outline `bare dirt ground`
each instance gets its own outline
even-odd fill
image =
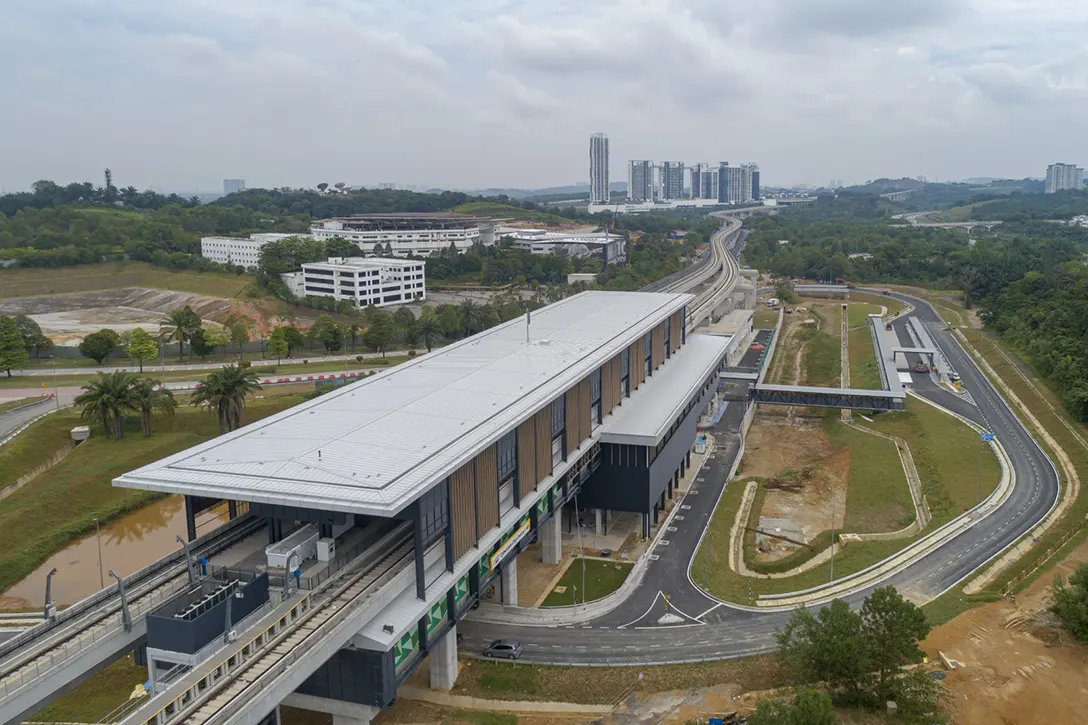
[[[810,475],[799,491],[768,488],[760,514],[759,529],[807,543],[830,527],[832,494],[835,494],[835,518],[841,523],[845,515],[847,485],[849,474],[849,448],[834,452],[831,441],[819,424],[795,418],[792,423],[779,417],[765,416],[760,412],[749,431],[742,468],[742,474],[770,479],[787,471],[810,468]],[[798,547],[788,542],[761,538],[757,557],[758,561],[776,561],[796,551]]]
[[[1088,646],[1073,643],[1068,633],[1054,627],[1048,612],[1054,575],[1069,576],[1079,564],[1088,562],[1088,542],[1084,542],[1060,564],[1016,597],[975,608],[934,630],[922,646],[932,659],[939,659],[939,652],[962,663],[957,669],[949,672],[944,684],[948,692],[946,707],[952,722],[958,725],[1023,725],[1046,724],[1061,725],[1085,722],[1088,708]]]
[[[261,335],[268,335],[274,326],[290,321],[305,329],[322,312],[298,307],[288,312],[282,302],[270,299],[251,301],[219,298],[183,292],[140,288],[124,289],[5,299],[0,300],[0,315],[27,314],[39,323],[44,333],[58,344],[79,342],[88,333],[107,327],[121,332],[141,326],[150,331],[157,328],[162,318],[171,311],[188,305],[204,320],[223,323],[233,316],[254,320]]]

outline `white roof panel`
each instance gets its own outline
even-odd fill
[[[382,515],[395,514],[424,492],[693,299],[691,295],[593,291],[576,295],[532,313],[528,331],[525,317],[514,320],[230,433],[117,478],[114,485],[160,491]]]
[[[613,414],[613,418],[603,426],[600,441],[608,443],[653,446],[657,445],[691,398],[718,367],[725,355],[730,338],[709,334],[688,335],[687,341],[665,366],[655,372],[645,393],[626,402]]]

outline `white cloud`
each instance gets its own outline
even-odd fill
[[[0,89],[11,102],[0,107],[0,124],[7,138],[0,187],[24,188],[37,178],[97,179],[106,165],[125,183],[183,189],[215,188],[222,177],[244,176],[253,185],[311,184],[335,177],[355,184],[387,180],[454,187],[538,186],[586,179],[586,135],[599,130],[611,134],[615,178],[628,158],[760,161],[766,184],[902,174],[942,177],[1037,174],[1054,158],[1076,159],[1088,106],[1088,55],[1081,51],[1088,5],[1078,0],[916,0],[894,4],[869,0],[578,0],[366,0],[173,0],[167,4],[135,0],[11,0],[0,25]]]

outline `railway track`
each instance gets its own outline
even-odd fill
[[[51,621],[46,621],[3,643],[0,648],[0,703],[22,687],[64,665],[73,657],[125,629],[120,596],[116,586],[101,591],[61,612]],[[189,585],[183,552],[179,551],[133,574],[125,583],[125,592],[131,620],[129,626],[143,618],[151,609]],[[256,518],[242,517],[196,541],[192,551],[195,558],[214,555],[262,529],[265,522]]]
[[[413,537],[407,524],[392,530],[356,561],[363,562],[362,569],[347,575],[324,592],[308,593],[304,613],[289,624],[269,627],[222,651],[201,669],[202,677],[192,678],[170,691],[151,708],[142,708],[124,721],[125,725],[174,725],[178,723],[201,725],[226,722],[240,711],[253,706],[254,699],[292,669],[292,665],[317,647],[354,612],[365,604],[394,576],[414,559]]]

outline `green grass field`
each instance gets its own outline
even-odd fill
[[[82,444],[55,467],[0,503],[0,591],[23,578],[48,557],[82,535],[94,529],[94,518],[109,522],[158,498],[161,494],[113,487],[110,481],[123,473],[218,436],[217,420],[206,411],[180,406],[173,418],[156,417],[153,424],[154,435],[150,440],[143,438],[137,417],[129,417],[124,440],[108,440],[98,428],[93,431],[91,439]],[[0,480],[11,482],[68,443],[70,428],[81,423],[75,411],[66,410],[49,416],[3,448],[0,458]],[[270,397],[248,403],[244,421],[248,423],[288,408],[302,400],[295,394]]]
[[[368,370],[379,370],[398,365],[410,359],[408,355],[390,355],[385,358],[364,358],[363,362],[352,360],[330,361],[293,362],[277,365],[275,360],[251,360],[252,368],[257,371],[261,379],[316,375],[333,372]],[[0,389],[23,388],[38,388],[44,383],[49,391],[55,386],[81,386],[96,376],[96,372],[53,376],[19,376],[11,378],[0,378]],[[171,370],[168,366],[163,374],[158,368],[146,364],[144,375],[163,382],[200,381],[215,369]]]
[[[771,329],[776,326],[778,318],[778,310],[764,307],[755,312],[754,317],[754,327],[757,329]]]
[[[577,603],[583,602],[583,560],[585,564],[584,584],[585,588],[585,601],[590,602],[610,594],[621,586],[634,566],[630,563],[616,562],[594,559],[574,559],[556,586],[566,588],[562,593],[553,590],[543,602],[541,607],[550,607],[569,606],[575,603],[575,588],[577,588]]]
[[[917,399],[908,398],[905,411],[879,414],[870,425],[861,419],[856,422],[908,441],[934,520],[940,523],[946,522],[975,505],[981,481],[981,495],[984,499],[996,486],[1000,478],[1000,467],[995,455],[988,446],[983,448],[977,432],[958,420]]]
[[[870,389],[881,389],[881,380],[868,319],[870,314],[879,314],[881,310],[879,306],[873,304],[852,302],[848,307],[849,361],[851,381],[851,387]]]
[[[104,721],[107,716],[126,701],[137,685],[146,682],[148,676],[147,669],[134,664],[133,657],[129,654],[111,664],[68,693],[28,718],[28,722],[59,723],[94,723]]]
[[[37,395],[39,396],[32,396],[0,403],[0,414],[26,405],[30,405],[41,401],[47,399],[47,396]]]
[[[825,428],[837,448],[848,446],[850,450],[850,462],[845,520],[842,531],[853,533],[878,533],[898,530],[910,524],[915,518],[909,487],[894,442],[852,429],[842,424],[838,418],[827,418]]]
[[[575,223],[573,220],[544,212],[528,210],[514,206],[490,202],[469,202],[455,207],[453,211],[458,213],[489,217],[498,217],[526,221],[560,224],[570,224]]]
[[[841,309],[837,305],[832,308],[826,308],[812,315],[818,322],[818,329],[801,330],[797,334],[800,339],[808,341],[803,362],[805,373],[804,384],[809,386],[830,387],[839,387],[840,381],[841,354],[840,341]]]
[[[249,289],[257,290],[255,276],[201,272],[174,271],[156,267],[144,262],[117,261],[60,268],[20,268],[0,269],[0,298],[10,298],[108,290],[137,287],[178,291],[223,298],[239,298]]]

